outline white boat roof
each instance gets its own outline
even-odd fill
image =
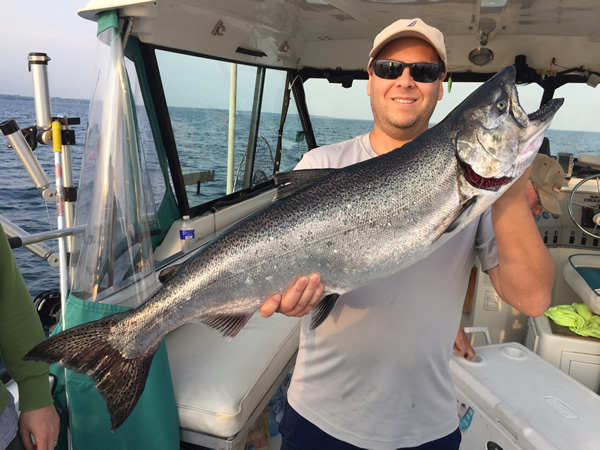
[[[525,55],[527,63],[541,75],[549,75],[569,69],[580,68],[584,71],[600,72],[600,2],[596,0],[259,0],[93,0],[78,14],[93,21],[98,12],[118,8],[120,17],[135,17],[133,32],[143,43],[250,64],[300,69],[307,67],[364,71],[374,36],[383,28],[398,18],[419,17],[442,31],[446,38],[449,72],[493,73],[515,62],[515,55]],[[481,45],[483,31],[489,31],[487,47],[493,51],[495,59],[483,66],[475,65],[468,60],[468,53]]]

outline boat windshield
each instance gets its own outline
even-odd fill
[[[157,49],[156,56],[172,127],[181,172],[185,186],[185,193],[190,209],[212,200],[270,180],[274,172],[279,151],[280,160],[279,171],[292,170],[307,149],[304,134],[295,103],[291,100],[282,129],[281,148],[277,148],[286,88],[287,72],[219,61]]]

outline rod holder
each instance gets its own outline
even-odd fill
[[[34,254],[48,261],[49,265],[54,266],[58,266],[58,255],[52,252],[52,249],[47,245],[41,242],[36,242],[34,243],[26,244],[22,246]],[[24,237],[30,236],[31,235],[17,225],[13,223],[7,218],[1,215],[0,216],[0,222],[6,234],[10,238],[18,237],[21,243]]]
[[[28,58],[28,64],[29,70],[32,74],[33,81],[34,97],[36,116],[36,125],[40,130],[45,131],[51,129],[52,118],[50,104],[50,97],[48,83],[47,65],[50,60],[46,53],[29,53]]]
[[[44,191],[49,185],[49,180],[32,150],[21,132],[19,127],[15,121],[11,119],[0,123],[0,129],[6,137],[32,180],[36,188]]]

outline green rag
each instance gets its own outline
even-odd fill
[[[570,330],[582,336],[588,336],[600,338],[600,317],[592,312],[586,304],[582,303],[574,303],[571,305],[560,305],[548,308],[545,314],[547,316],[559,325],[569,327]]]

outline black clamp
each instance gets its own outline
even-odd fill
[[[75,187],[64,187],[63,190],[63,195],[64,201],[69,202],[76,202],[77,198],[77,188]]]

